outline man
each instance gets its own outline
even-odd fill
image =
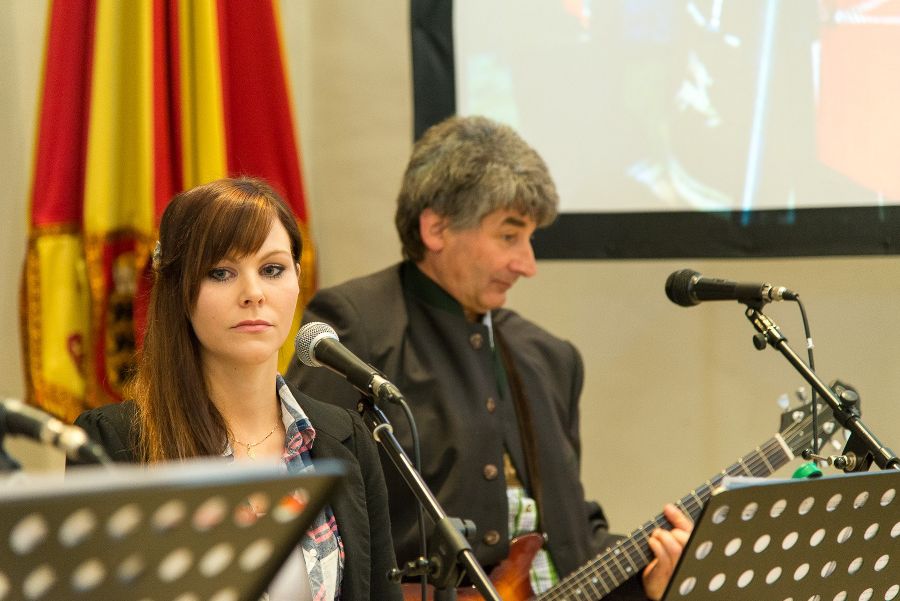
[[[473,546],[480,562],[489,569],[508,556],[510,537],[536,530],[546,535],[545,549],[534,560],[530,574],[534,592],[545,591],[611,543],[601,506],[585,500],[580,478],[579,398],[583,377],[581,358],[575,347],[503,307],[507,292],[521,276],[532,277],[537,271],[530,239],[536,228],[550,224],[557,214],[558,195],[543,159],[510,128],[481,117],[451,118],[429,129],[414,147],[398,199],[396,222],[406,261],[385,270],[318,292],[306,309],[304,322],[323,321],[334,326],[344,346],[382,371],[402,391],[412,408],[422,441],[422,475],[449,515],[475,521],[479,539]],[[640,579],[633,578],[611,598],[660,598],[689,533],[691,523],[672,506],[665,510],[676,529],[655,532],[650,544],[657,557]],[[392,466],[385,466],[396,553],[401,562],[418,556],[415,500]],[[330,371],[294,366],[287,376],[310,395],[354,408],[359,394]],[[383,406],[403,447],[410,450],[412,436],[400,409]]]

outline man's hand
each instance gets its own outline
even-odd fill
[[[646,595],[652,600],[657,601],[661,598],[672,575],[675,567],[687,542],[693,527],[692,521],[673,505],[667,504],[664,508],[664,515],[673,526],[671,531],[658,528],[651,533],[648,543],[655,556],[645,569],[642,576]]]

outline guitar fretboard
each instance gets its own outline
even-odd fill
[[[655,528],[672,529],[671,525],[661,512],[654,518],[565,578],[550,590],[536,597],[540,601],[579,600],[597,600],[611,592],[627,580],[642,570],[654,558],[647,541]],[[678,501],[676,505],[695,521],[698,517],[704,504],[726,476],[742,476],[767,477],[793,459],[792,446],[787,445],[781,435],[777,435],[730,466]]]

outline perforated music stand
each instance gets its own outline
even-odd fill
[[[5,487],[0,484],[0,601],[28,600],[257,601],[343,476],[343,468],[337,463],[317,463],[315,475],[291,475],[275,464],[242,463],[203,460],[153,467],[127,466],[109,470],[94,467],[71,470],[64,478],[42,478]]]
[[[745,601],[855,601],[900,599],[900,471],[885,471],[808,480],[793,480],[734,488],[711,497],[697,522],[664,597],[665,601],[712,600]]]

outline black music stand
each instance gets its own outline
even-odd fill
[[[855,601],[900,599],[900,473],[893,470],[875,473],[853,474],[810,480],[794,480],[735,487],[712,497],[702,512],[666,592],[665,601],[714,600],[743,601]]]
[[[257,601],[344,475],[341,464],[317,462],[315,475],[289,474],[280,466],[266,462],[229,463],[208,459],[151,467],[127,466],[110,469],[87,467],[68,471],[64,479],[43,477],[0,487],[0,600],[52,600]]]

